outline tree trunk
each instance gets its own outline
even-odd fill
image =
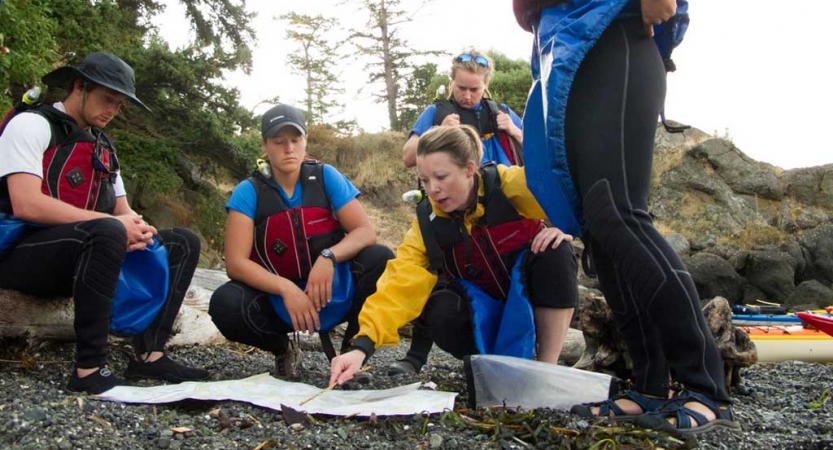
[[[380,5],[381,5],[379,23],[381,34],[381,39],[383,50],[384,76],[386,88],[386,96],[390,125],[390,130],[399,130],[397,110],[398,86],[394,77],[393,58],[391,54],[391,38],[388,23],[388,14],[385,0],[381,0]]]

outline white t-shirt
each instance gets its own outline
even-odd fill
[[[21,113],[11,119],[0,137],[0,178],[17,173],[28,173],[43,178],[43,154],[48,148],[51,138],[51,127],[49,121],[43,116],[33,113]],[[118,176],[114,185],[115,197],[121,197],[126,195],[122,177]],[[52,105],[61,112],[65,112],[65,108],[60,101]]]

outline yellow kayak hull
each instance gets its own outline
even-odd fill
[[[772,326],[750,327],[738,327],[747,333],[757,348],[759,362],[776,362],[792,360],[811,362],[833,362],[833,337],[814,329],[807,329],[801,326]]]

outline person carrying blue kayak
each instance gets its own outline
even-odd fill
[[[351,350],[332,360],[330,384],[342,384],[351,379],[378,347],[398,344],[398,328],[418,317],[434,343],[457,358],[475,354],[500,354],[557,363],[578,298],[577,265],[571,236],[544,223],[545,215],[527,187],[523,167],[488,164],[481,166],[482,148],[480,137],[474,128],[463,125],[434,127],[421,136],[417,150],[417,170],[426,196],[417,204],[417,216],[379,281],[376,293],[368,298],[359,317],[359,330],[352,342]],[[418,366],[426,361],[413,361]]]
[[[591,253],[602,289],[633,360],[633,388],[598,404],[576,405],[572,412],[589,418],[607,417],[615,421],[634,421],[645,428],[662,428],[677,434],[697,433],[716,428],[738,429],[728,395],[721,356],[704,320],[693,279],[671,247],[655,229],[647,210],[657,118],[662,114],[666,87],[666,68],[671,69],[670,48],[679,43],[687,25],[687,2],[670,0],[514,0],[514,11],[520,26],[535,34],[532,60],[533,84],[525,111],[524,132],[529,187],[556,226],[580,236]],[[683,389],[669,390],[671,380]]]
[[[106,366],[108,335],[111,329],[134,335],[133,344],[136,357],[131,360],[124,375],[130,379],[158,379],[176,382],[208,379],[209,372],[172,361],[163,351],[199,259],[200,241],[192,231],[182,228],[158,230],[146,223],[128,204],[115,148],[102,129],[118,114],[126,100],[150,111],[136,96],[134,70],[114,54],[92,52],[75,67],[65,66],[46,74],[42,80],[46,85],[66,87],[69,93],[63,101],[43,106],[27,96],[28,105],[20,104],[8,113],[0,130],[0,287],[38,296],[72,296],[74,300],[74,326],[77,342],[76,362],[67,385],[68,390],[98,394],[123,383]]]

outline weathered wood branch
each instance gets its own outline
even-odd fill
[[[25,338],[32,343],[44,341],[75,341],[75,334],[73,326],[74,316],[74,304],[72,298],[42,298],[26,295],[15,291],[0,289],[0,337],[10,337]],[[207,313],[211,292],[228,280],[224,272],[211,270],[197,269],[173,328],[172,336],[168,343],[169,346],[197,344],[208,345],[225,341],[214,325]]]

